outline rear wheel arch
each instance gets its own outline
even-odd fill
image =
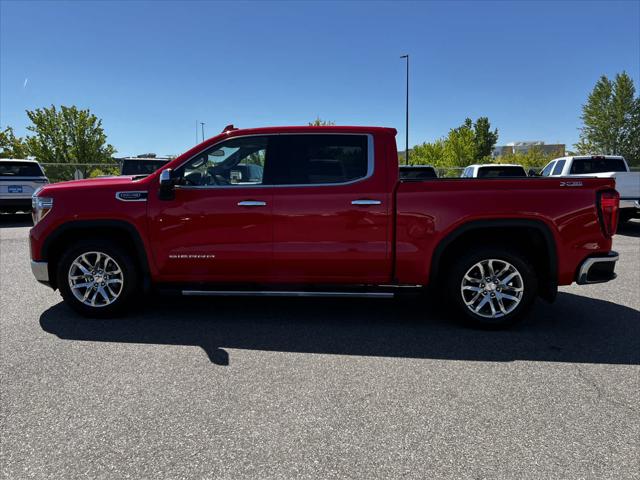
[[[429,278],[429,283],[433,285],[437,284],[456,257],[470,248],[492,246],[504,246],[521,250],[530,260],[539,278],[539,293],[545,300],[553,301],[557,293],[558,275],[557,251],[555,238],[549,226],[544,222],[539,220],[519,219],[497,219],[495,220],[477,220],[466,223],[458,227],[451,232],[438,244],[433,253]]]
[[[147,253],[139,231],[133,224],[122,220],[84,220],[68,222],[59,227],[46,238],[42,250],[42,259],[48,262],[49,277],[53,288],[57,288],[56,274],[57,270],[57,265],[67,248],[76,242],[92,238],[97,238],[114,242],[119,246],[128,251],[135,260],[142,279],[142,286],[144,291],[149,291],[151,283],[151,278]]]

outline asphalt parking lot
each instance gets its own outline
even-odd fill
[[[538,302],[530,316],[513,330],[498,332],[473,331],[448,320],[445,312],[422,300],[234,299],[150,298],[147,306],[120,320],[83,320],[63,305],[58,294],[34,282],[28,264],[28,222],[18,217],[0,218],[1,475],[7,479],[139,478],[284,479],[303,478],[640,479],[640,222],[635,222],[616,236],[614,248],[621,253],[617,280],[605,285],[563,287],[555,305]]]

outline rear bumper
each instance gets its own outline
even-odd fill
[[[0,198],[0,210],[7,209],[18,209],[31,212],[32,201],[30,196],[27,198]]]
[[[628,210],[635,211],[636,214],[640,215],[640,200],[638,199],[621,199],[620,202],[619,206],[620,210]]]
[[[602,283],[607,282],[616,278],[615,269],[615,265],[619,258],[618,252],[611,251],[606,254],[607,255],[590,257],[583,261],[579,269],[576,280],[577,284],[585,284]]]
[[[37,281],[45,285],[50,286],[48,267],[48,262],[43,262],[35,261],[31,260],[31,269],[33,274]]]

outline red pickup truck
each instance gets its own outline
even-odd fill
[[[461,315],[481,326],[501,326],[519,319],[537,296],[553,302],[559,285],[612,281],[618,255],[610,249],[617,226],[619,197],[609,178],[520,178],[400,180],[394,129],[375,127],[294,127],[239,129],[229,126],[222,134],[203,142],[148,176],[103,178],[46,185],[33,196],[34,227],[30,231],[32,269],[36,279],[60,291],[65,301],[82,314],[102,317],[119,312],[140,293],[165,289],[192,295],[394,296],[395,292],[437,287]]]

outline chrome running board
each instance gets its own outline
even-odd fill
[[[252,291],[198,290],[182,290],[182,295],[187,296],[199,296],[242,297],[315,297],[320,298],[324,297],[333,298],[393,298],[395,293],[385,292],[329,292],[319,291],[315,292],[311,291],[307,292],[303,291]]]

